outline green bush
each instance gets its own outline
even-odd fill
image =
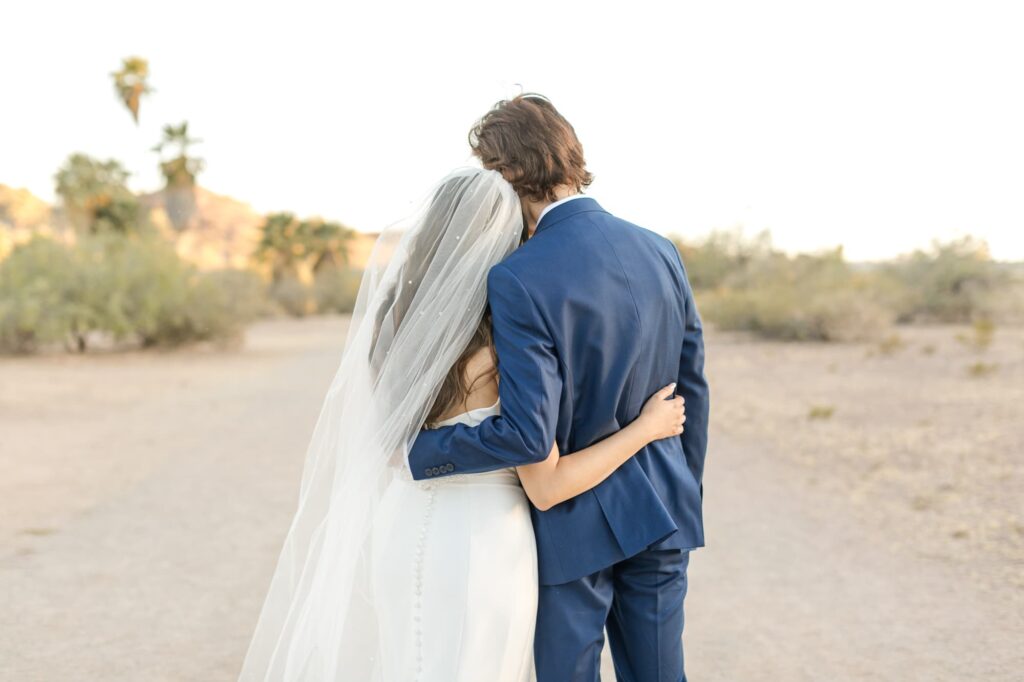
[[[785,285],[766,283],[763,287],[733,291],[708,292],[698,298],[703,316],[721,329],[750,331],[769,339],[805,341],[857,341],[877,338],[889,325],[892,317],[883,307],[858,292],[833,289],[811,292]]]
[[[855,270],[844,260],[841,248],[817,254],[787,255],[772,248],[766,234],[759,235],[754,242],[747,244],[735,233],[717,233],[695,246],[682,246],[681,251],[704,318],[722,329],[751,331],[763,337],[784,340],[850,341],[877,338],[890,322],[891,316],[879,302],[868,278]]]
[[[769,233],[763,231],[751,239],[746,239],[740,230],[714,231],[704,239],[695,243],[684,242],[678,238],[674,240],[686,267],[688,279],[695,290],[710,290],[725,285],[753,263],[764,260],[773,254]]]
[[[30,352],[41,346],[68,340],[76,326],[76,319],[84,312],[73,296],[76,268],[72,253],[55,242],[46,238],[36,237],[29,242],[14,249],[8,258],[0,264],[0,348],[12,352]]]
[[[345,267],[326,267],[316,274],[313,290],[317,311],[321,313],[331,312],[345,314],[351,313],[354,309],[362,277],[361,271]]]
[[[98,312],[102,330],[112,335],[115,340],[135,339],[144,346],[180,343],[190,338],[184,329],[187,325],[189,295],[194,279],[193,269],[179,258],[168,243],[155,240],[120,239],[115,236],[102,236],[80,241],[78,249],[85,261],[83,297]]]
[[[218,297],[223,297],[224,305],[229,305],[234,312],[242,319],[251,320],[266,314],[270,311],[266,297],[266,285],[257,273],[251,270],[223,269],[203,273],[203,281],[213,289]]]
[[[254,274],[230,272],[202,273],[180,259],[169,244],[156,238],[130,238],[108,233],[84,237],[70,248],[39,237],[16,249],[0,266],[0,350],[25,352],[60,341],[83,352],[96,336],[115,342],[128,342],[146,346],[173,345],[197,340],[237,338],[246,323],[258,314],[261,284]]]
[[[723,329],[748,330],[769,338],[800,340],[864,340],[877,338],[891,322],[925,322],[966,323],[980,321],[1015,323],[1024,320],[1024,270],[992,261],[984,243],[969,237],[946,243],[935,242],[929,251],[919,251],[886,263],[853,266],[844,260],[841,248],[822,253],[790,256],[774,249],[766,233],[746,241],[739,232],[718,232],[697,243],[677,243],[705,318]]]
[[[284,277],[270,284],[268,293],[269,299],[280,311],[295,317],[302,317],[314,312],[314,302],[310,289],[296,278],[292,277]]]
[[[900,322],[923,322],[968,323],[982,317],[1006,319],[1019,312],[1021,301],[1019,291],[1011,291],[1013,282],[1012,273],[1008,268],[991,260],[985,243],[969,237],[945,243],[935,242],[929,251],[918,251],[883,265],[878,271],[877,285]]]

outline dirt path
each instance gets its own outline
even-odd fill
[[[0,359],[0,680],[208,681],[234,679],[266,587],[280,541],[292,513],[302,456],[325,390],[336,367],[344,320],[271,321],[254,327],[244,352],[189,352],[84,358]],[[808,486],[763,443],[742,442],[716,432],[706,478],[709,546],[693,557],[686,641],[690,679],[730,682],[765,680],[1018,680],[1024,657],[1012,648],[1023,633],[1019,603],[976,588],[952,563],[880,541],[888,531],[863,525],[846,500]]]
[[[693,680],[777,680],[796,681],[883,680],[897,682],[916,680],[1020,680],[1024,657],[1019,645],[1024,629],[1020,605],[979,589],[944,559],[918,555],[899,547],[890,550],[883,529],[866,526],[850,511],[847,501],[794,485],[793,471],[775,466],[771,454],[762,445],[734,442],[716,433],[714,456],[706,474],[705,493],[710,544],[693,557],[686,643]]]

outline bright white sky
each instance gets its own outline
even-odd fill
[[[175,3],[37,0],[7,4],[0,52],[0,182],[27,188],[51,200],[53,172],[73,150],[120,159],[134,172],[133,187],[150,190],[159,184],[152,147],[162,125],[188,119],[209,167],[199,178],[204,187],[250,202],[260,211],[285,210],[335,219],[371,231],[398,218],[451,168],[471,162],[465,132],[494,101],[519,91],[516,83],[549,96],[576,128],[597,179],[589,192],[613,213],[661,232],[696,237],[714,228],[770,229],[781,247],[799,251],[843,244],[852,259],[885,257],[967,232],[985,237],[999,259],[1024,259],[1024,15],[1016,2],[871,0],[852,2],[533,2],[243,2],[179,0]],[[149,58],[155,94],[143,102],[138,130],[114,94],[109,73],[133,53]]]

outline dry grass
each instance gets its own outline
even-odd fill
[[[905,348],[906,344],[902,337],[898,334],[894,333],[887,336],[877,344],[878,352],[884,355],[891,355]]]
[[[879,548],[900,547],[956,564],[989,589],[1006,591],[1008,584],[1016,597],[1024,599],[1024,515],[1020,491],[1024,489],[1024,421],[1020,412],[1024,401],[1024,329],[1008,328],[993,336],[977,327],[900,328],[901,345],[920,347],[921,353],[881,353],[876,344],[868,347],[876,352],[866,357],[863,344],[765,343],[745,334],[719,333],[709,335],[709,372],[713,390],[714,427],[734,437],[743,437],[803,472],[803,483],[847,499],[868,526],[876,529]],[[988,339],[985,362],[977,361],[977,345],[955,342],[956,335],[979,336]]]
[[[708,371],[712,386],[712,433],[705,483],[709,544],[694,556],[687,620],[691,676],[703,680],[1014,680],[1022,666],[1019,652],[1007,644],[1019,630],[1024,566],[1023,452],[1024,329],[1001,329],[984,356],[1000,370],[976,382],[963,369],[979,357],[946,328],[900,330],[908,348],[933,348],[932,354],[909,352],[864,358],[865,345],[764,342],[744,334],[708,332]],[[10,598],[0,613],[5,678],[23,680],[234,680],[294,506],[305,446],[337,361],[346,321],[334,318],[264,320],[250,328],[246,345],[234,352],[198,347],[170,352],[0,358],[0,533],[10,551],[0,557],[0,585]]]
[[[986,377],[996,372],[998,368],[998,364],[978,361],[973,363],[968,366],[967,371],[970,376],[976,378]]]
[[[981,352],[986,350],[991,346],[995,336],[996,325],[988,318],[980,318],[971,325],[970,330],[958,333],[954,337],[962,344],[976,351]]]
[[[835,407],[832,405],[817,405],[811,407],[808,413],[808,418],[813,420],[818,419],[822,420],[831,418],[835,412]]]

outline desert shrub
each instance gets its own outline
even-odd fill
[[[968,323],[980,317],[993,317],[1006,318],[1020,305],[1019,292],[1017,302],[1007,307],[1007,295],[1014,283],[1010,269],[991,260],[985,243],[970,236],[946,243],[934,242],[930,250],[919,250],[881,266],[877,274],[877,287],[895,313],[899,322],[921,322]]]
[[[823,291],[812,296],[809,305],[809,314],[814,321],[814,333],[810,338],[815,340],[834,341],[861,341],[877,339],[891,326],[893,319],[892,313],[857,286],[850,289],[835,289]]]
[[[704,317],[721,329],[751,331],[765,338],[796,341],[852,341],[875,339],[889,326],[891,316],[883,307],[855,291],[836,289],[806,292],[801,289],[786,285],[774,284],[755,289],[729,290],[707,293],[699,299],[700,308]]]
[[[808,412],[808,418],[812,420],[826,420],[831,418],[834,414],[836,409],[834,405],[812,405]]]
[[[168,243],[155,238],[127,238],[110,232],[84,237],[70,248],[44,239],[35,239],[16,249],[0,266],[0,349],[8,351],[28,351],[61,341],[83,352],[96,335],[114,342],[128,342],[146,346],[171,345],[206,339],[229,339],[237,336],[243,327],[258,311],[259,282],[255,276],[245,274],[201,273],[180,259]]]
[[[301,317],[312,313],[314,309],[314,303],[312,293],[308,287],[294,277],[284,277],[270,284],[268,292],[269,299],[280,311],[295,317]]]
[[[994,323],[1018,323],[1024,320],[1024,269],[992,260],[984,242],[968,237],[945,243],[935,242],[929,250],[920,250],[886,263],[854,266],[844,260],[841,248],[822,253],[791,256],[774,249],[766,233],[746,241],[739,232],[717,232],[694,244],[676,241],[705,318],[724,329],[749,330],[765,337],[796,340],[863,340],[877,338],[891,322]]]
[[[979,297],[976,308],[971,314],[974,322],[985,321],[993,325],[997,323],[1012,325],[1024,324],[1024,266],[1019,263],[1011,264],[1001,263],[997,265],[1000,280],[988,294]]]
[[[967,371],[969,376],[976,378],[986,377],[996,372],[998,368],[997,363],[989,363],[978,361],[968,366]]]
[[[906,347],[906,343],[902,337],[898,334],[890,334],[879,341],[876,347],[878,353],[882,355],[892,355],[902,350]]]
[[[250,302],[240,302],[234,298],[230,290],[223,287],[223,278],[214,273],[193,272],[189,276],[181,298],[175,297],[169,301],[170,305],[159,311],[156,321],[143,341],[144,345],[175,345],[200,340],[215,340],[230,342],[240,338],[245,324],[255,316],[258,308]]]
[[[82,296],[90,307],[96,310],[100,328],[117,340],[137,340],[144,346],[179,343],[189,336],[180,330],[186,323],[189,290],[193,283],[193,269],[180,259],[169,244],[160,240],[135,240],[103,235],[79,241],[78,249],[85,265],[82,269]]]
[[[317,310],[321,313],[335,312],[345,314],[353,311],[362,277],[361,271],[345,267],[326,267],[317,273],[314,283],[313,292]]]
[[[264,286],[262,281],[254,272],[238,270],[220,270],[210,272],[194,273],[185,302],[185,315],[179,319],[177,326],[168,328],[179,342],[203,339],[231,342],[240,340],[246,324],[265,312],[266,306],[263,292]]]
[[[699,242],[685,242],[679,239],[674,240],[684,261],[689,281],[695,290],[705,290],[718,288],[749,267],[751,263],[762,260],[773,254],[769,233],[763,231],[751,239],[746,239],[740,230],[727,231],[715,231]]]
[[[266,286],[259,274],[252,270],[222,269],[207,272],[203,274],[203,279],[213,286],[219,295],[225,297],[226,301],[230,302],[231,307],[241,318],[250,320],[270,312],[266,296]]]
[[[767,338],[786,340],[850,341],[876,338],[890,323],[892,317],[880,303],[866,276],[854,270],[843,258],[841,249],[815,254],[788,255],[772,249],[763,234],[755,245],[745,248],[730,246],[727,252],[743,255],[731,261],[729,266],[713,270],[714,276],[705,276],[703,282],[716,281],[715,289],[701,291],[692,280],[703,317],[722,329],[750,331]],[[718,245],[709,251],[697,247],[693,253],[723,252]],[[699,271],[713,261],[709,260],[695,268]],[[694,267],[686,262],[688,274]]]
[[[47,238],[36,237],[28,242],[15,248],[0,265],[0,349],[10,352],[29,352],[40,346],[66,341],[69,337],[78,311],[73,295],[73,285],[75,278],[75,264],[72,254],[63,246]]]
[[[194,341],[216,339],[230,340],[238,336],[246,323],[259,313],[260,284],[255,277],[246,273],[228,271],[204,273],[179,258],[170,244],[161,240],[117,240],[108,238],[97,245],[104,257],[102,267],[98,269],[101,278],[108,280],[93,290],[107,294],[105,306],[100,300],[95,303],[102,311],[106,330],[119,339],[134,337],[144,346],[175,345]]]
[[[970,333],[964,332],[958,333],[955,337],[956,340],[974,350],[979,352],[987,350],[991,345],[994,339],[996,328],[995,324],[987,317],[980,317],[972,323]]]

